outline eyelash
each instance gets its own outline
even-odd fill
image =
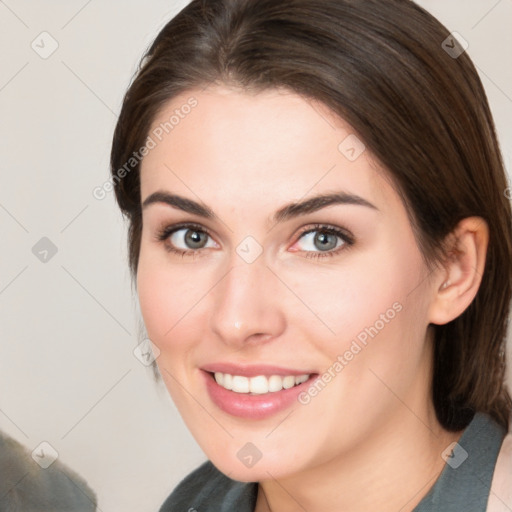
[[[343,241],[343,245],[335,249],[328,251],[302,251],[306,253],[306,258],[312,258],[317,259],[334,256],[341,252],[350,249],[355,243],[354,237],[347,231],[341,229],[330,225],[320,224],[316,224],[307,228],[299,234],[297,240],[300,240],[303,236],[312,232],[319,231],[326,234],[331,234],[337,236]],[[180,250],[166,243],[167,239],[174,233],[183,229],[188,229],[199,232],[204,233],[210,237],[212,237],[208,230],[197,224],[187,223],[164,227],[156,235],[156,239],[164,244],[167,251],[179,255],[183,257],[188,256],[193,256],[201,250]]]
[[[318,231],[327,234],[335,235],[341,239],[343,243],[340,247],[327,251],[304,251],[306,258],[320,259],[322,258],[335,256],[341,252],[349,249],[354,245],[355,241],[354,237],[347,231],[333,226],[322,224],[315,224],[307,228],[299,234],[297,240],[300,240],[304,235]]]

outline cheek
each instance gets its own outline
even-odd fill
[[[190,284],[190,273],[183,270],[186,266],[169,265],[164,255],[160,254],[156,251],[146,251],[141,247],[137,277],[137,290],[141,313],[148,336],[161,352],[156,360],[161,375],[168,391],[176,406],[182,411],[188,410],[193,404],[188,403],[188,395],[183,394],[181,385],[191,390],[188,376],[184,370],[192,345],[190,341],[194,337],[193,306],[201,297],[197,287]]]
[[[380,331],[398,316],[397,311],[413,296],[410,292],[417,286],[421,269],[419,260],[413,252],[398,249],[382,251],[377,255],[369,252],[353,254],[336,264],[323,267],[315,266],[305,266],[299,271],[292,269],[283,272],[283,281],[288,282],[302,303],[296,305],[297,313],[302,310],[304,314],[293,316],[299,318],[316,330],[317,334],[312,339],[322,334],[325,340],[332,339],[334,343],[341,340],[350,340],[362,332],[363,339],[365,329],[374,326]]]
[[[359,282],[354,284],[354,291],[345,302],[347,321],[339,320],[337,326],[343,352],[339,348],[336,354],[342,354],[347,362],[345,375],[347,383],[355,385],[368,400],[378,396],[384,399],[395,400],[384,383],[400,395],[405,394],[425,360],[425,336],[428,323],[427,318],[428,288],[423,280],[424,268],[420,253],[406,247],[399,247],[388,253],[389,257],[373,261],[373,265],[359,274]]]
[[[326,420],[318,434],[332,441],[332,446],[343,444],[338,435],[338,427],[350,432],[371,430],[380,417],[403,405],[397,397],[409,401],[417,398],[406,398],[415,386],[415,381],[420,374],[426,353],[423,349],[426,329],[425,310],[421,287],[410,293],[417,283],[421,266],[419,260],[410,261],[410,253],[408,260],[393,259],[378,264],[374,259],[372,266],[363,266],[357,271],[352,267],[350,272],[326,275],[311,288],[310,305],[335,334],[330,333],[318,322],[303,322],[302,329],[308,329],[307,339],[314,341],[316,350],[322,353],[324,364],[322,378],[326,384],[318,386],[322,391],[311,390],[311,394],[302,397],[312,415],[322,415]]]
[[[137,290],[141,312],[150,339],[159,346],[160,350],[164,350],[171,339],[175,339],[175,334],[192,309],[194,304],[200,297],[200,287],[191,285],[192,278],[197,283],[201,282],[191,275],[186,265],[169,265],[164,251],[147,249],[142,245],[137,274]]]
[[[140,307],[145,326],[149,336],[159,347],[162,338],[165,333],[172,325],[168,316],[169,312],[173,311],[173,305],[172,288],[169,288],[167,281],[161,273],[156,265],[151,265],[149,260],[141,256],[139,262],[137,278],[137,288]]]
[[[395,389],[405,391],[422,361],[426,327],[426,288],[421,285],[424,268],[420,253],[409,245],[395,246],[388,244],[378,255],[367,253],[355,254],[340,264],[338,268],[312,269],[308,272],[295,273],[294,289],[317,318],[308,310],[294,318],[300,318],[301,325],[297,327],[308,340],[312,340],[317,351],[322,354],[326,370],[337,376],[343,374],[342,378],[332,379],[336,382],[331,388],[333,401],[340,400],[357,410],[360,399],[367,403],[380,395],[383,400],[393,399],[377,375]],[[352,393],[353,388],[358,390],[357,397]]]

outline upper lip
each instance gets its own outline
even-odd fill
[[[205,371],[213,373],[217,372],[248,377],[253,377],[262,375],[267,376],[276,375],[283,376],[289,376],[310,375],[315,372],[286,368],[272,365],[262,364],[243,365],[224,362],[220,362],[202,366],[201,369]]]

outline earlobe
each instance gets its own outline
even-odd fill
[[[437,271],[432,281],[433,287],[433,297],[430,305],[429,318],[430,323],[441,325],[448,323],[462,314],[471,303],[476,295],[480,286],[485,267],[485,263],[489,237],[488,225],[485,220],[479,217],[469,217],[462,220],[450,235],[449,240],[449,257]]]

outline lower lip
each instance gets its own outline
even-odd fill
[[[316,374],[311,375],[307,381],[291,388],[269,393],[252,395],[244,393],[239,393],[225,389],[217,383],[211,373],[201,370],[204,375],[206,382],[206,387],[211,400],[223,411],[233,416],[255,420],[269,417],[289,407],[298,400],[298,395],[303,391],[310,386],[312,380],[316,378]]]

